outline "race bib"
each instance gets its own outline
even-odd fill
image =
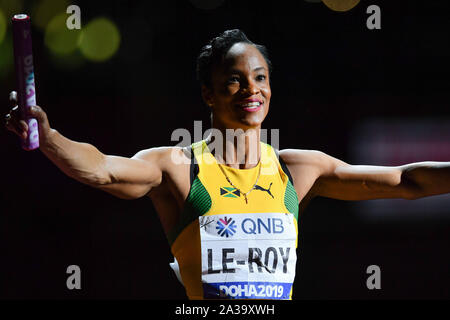
[[[285,213],[253,213],[249,214],[225,214],[199,217],[201,244],[202,270],[202,278],[204,298],[231,299],[289,299],[295,275],[296,261],[296,232],[294,215]]]

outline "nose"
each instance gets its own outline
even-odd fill
[[[247,86],[245,86],[244,91],[248,92],[248,95],[255,95],[259,93],[260,91],[260,89],[258,85],[254,80],[250,79],[247,83]]]

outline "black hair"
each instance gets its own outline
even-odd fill
[[[267,48],[263,45],[256,44],[249,40],[245,34],[245,33],[238,29],[231,30],[227,30],[218,36],[210,40],[209,43],[202,48],[197,59],[197,68],[196,66],[197,77],[201,84],[211,87],[211,76],[213,67],[222,62],[229,49],[236,43],[246,43],[255,46],[260,52],[264,58],[268,66],[269,76],[272,70],[272,65],[268,53]]]

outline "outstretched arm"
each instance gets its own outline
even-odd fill
[[[104,154],[91,144],[72,141],[50,127],[46,113],[40,107],[36,106],[28,111],[30,116],[38,119],[39,127],[40,150],[59,168],[68,176],[78,181],[93,187],[103,190],[123,199],[134,199],[144,196],[154,187],[161,183],[169,148],[157,148],[141,151],[131,158],[107,155]],[[6,127],[15,133],[25,140],[27,133],[27,123],[19,118],[18,110],[15,106],[7,117]],[[15,104],[15,98],[12,94],[11,100]]]
[[[154,187],[160,184],[162,180],[161,159],[165,156],[167,148],[157,148],[145,150],[139,152],[131,158],[103,154],[94,146],[90,144],[73,141],[65,137],[56,130],[52,129],[45,143],[41,144],[40,149],[50,160],[68,176],[78,181],[88,185],[105,191],[123,199],[135,199],[144,196]]]
[[[285,150],[284,156],[293,168],[297,179],[301,179],[301,174],[306,172],[306,167],[314,175],[309,193],[311,197],[320,196],[344,200],[364,200],[386,198],[392,198],[415,199],[428,196],[442,194],[450,192],[450,162],[422,162],[392,167],[383,166],[351,165],[319,151],[291,150]]]

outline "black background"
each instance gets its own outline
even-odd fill
[[[241,28],[253,42],[267,45],[273,64],[271,111],[264,124],[264,128],[280,128],[280,147],[320,150],[347,161],[348,143],[353,125],[362,119],[370,117],[448,117],[448,58],[450,54],[450,9],[446,1],[361,1],[357,7],[346,13],[333,12],[322,4],[299,1],[226,1],[214,10],[201,10],[188,1],[73,1],[81,7],[83,24],[97,16],[107,16],[116,23],[122,35],[121,47],[113,58],[103,63],[86,63],[77,69],[62,69],[55,64],[43,42],[43,33],[33,28],[33,44],[38,104],[46,110],[52,126],[72,140],[92,143],[105,153],[132,157],[140,149],[177,143],[169,141],[172,131],[178,127],[193,131],[193,120],[202,120],[206,131],[209,124],[209,112],[201,101],[199,84],[195,79],[195,59],[200,49],[210,38],[227,29]],[[169,247],[150,199],[122,200],[69,179],[38,151],[28,152],[21,150],[17,138],[4,129],[0,135],[2,179],[0,198],[0,298],[16,299],[31,298],[83,299],[87,298],[156,299],[185,299],[185,293],[168,264],[172,259]],[[361,299],[450,298],[449,255],[450,219],[368,223],[360,219],[349,202],[320,198],[314,200],[300,218],[297,274],[294,289],[294,299]],[[70,291],[66,287],[66,267],[73,264],[80,265],[82,273],[82,289]],[[382,14],[382,30],[368,30],[366,7],[371,4],[379,4]],[[381,290],[368,290],[366,268],[373,263],[381,268]],[[14,73],[1,80],[0,94],[3,113],[8,111],[8,92],[15,87]]]

